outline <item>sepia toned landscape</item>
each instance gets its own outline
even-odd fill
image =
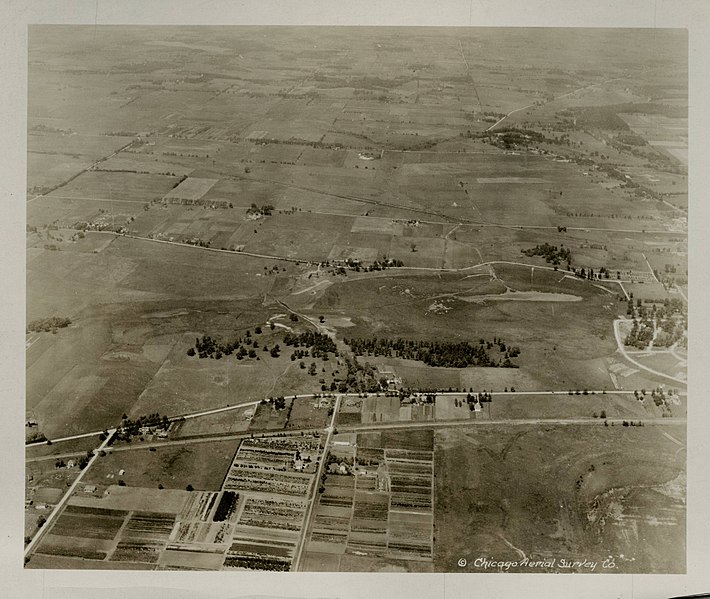
[[[54,26],[30,26],[28,94],[25,568],[354,572],[526,572],[683,573],[686,569],[688,94],[686,31],[638,29]]]

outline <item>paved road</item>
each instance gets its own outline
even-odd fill
[[[51,440],[52,443],[57,442],[67,441],[84,438],[101,435],[100,434],[105,431],[95,431],[91,432],[65,437],[59,438],[55,440]],[[35,442],[29,443],[24,446],[27,448],[41,445],[45,445],[48,443],[45,441],[39,441]]]
[[[511,111],[501,118],[495,123],[485,130],[486,132],[491,131],[506,119],[513,114],[534,106],[536,105],[533,103],[522,107],[522,108],[515,109]]]
[[[184,419],[190,419],[239,409],[250,406],[259,404],[262,400],[242,403],[219,408],[216,408],[169,417],[173,421]],[[51,440],[52,444],[81,438],[99,435],[105,431],[94,431],[81,434],[53,439]],[[26,444],[26,447],[31,447],[39,445],[46,445],[46,441],[43,441]],[[312,394],[298,396],[303,397],[312,396]]]
[[[107,437],[99,447],[95,450],[93,455],[84,469],[80,471],[74,482],[56,505],[52,511],[48,516],[45,522],[25,549],[24,555],[28,556],[50,527],[51,523],[66,503],[80,482],[83,476],[90,468],[98,456],[100,451],[104,450],[117,429],[110,429]]]
[[[610,425],[623,425],[623,421],[638,423],[645,425],[684,425],[688,422],[686,418],[639,418],[631,416],[623,418],[554,418],[502,419],[476,419],[415,422],[400,422],[339,426],[337,432],[342,433],[376,431],[394,429],[413,429],[446,428],[466,426],[510,425],[517,426],[540,425],[581,425],[604,426],[604,420]]]
[[[185,414],[170,416],[171,421],[196,418],[203,416],[231,411],[260,404],[261,400],[248,402]],[[569,390],[539,390],[535,391],[490,391],[496,396],[525,396],[558,395],[564,396],[569,395]],[[618,395],[633,394],[633,391],[625,390],[601,389],[603,390],[588,390],[588,395]],[[52,444],[59,443],[75,439],[100,435],[104,431],[100,430],[51,440]],[[468,392],[463,390],[458,392],[436,392],[436,396],[460,396]],[[320,392],[298,394],[294,396],[290,395],[287,397],[305,398],[323,394]],[[26,448],[35,446],[46,445],[46,441],[26,444]],[[359,397],[358,393],[343,393],[340,397]],[[160,441],[156,446],[165,445],[166,441]],[[688,392],[680,392],[679,395],[686,395]],[[292,432],[287,429],[279,432]],[[149,445],[141,445],[137,447],[146,447]],[[312,322],[312,324],[317,327],[317,323]],[[56,456],[47,456],[53,458]],[[419,395],[427,395],[423,393]]]
[[[314,478],[314,483],[310,494],[307,500],[309,504],[299,539],[299,544],[292,563],[292,571],[298,571],[303,550],[311,523],[314,505],[317,503],[316,498],[326,460],[328,449],[335,430],[335,424],[342,395],[337,395],[330,424],[326,429],[327,435],[318,469]]]

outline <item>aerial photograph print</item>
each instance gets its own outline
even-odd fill
[[[688,31],[670,28],[630,28],[55,25],[30,25],[27,35],[27,133],[24,520],[24,569],[249,571],[296,572],[686,574],[688,291]]]

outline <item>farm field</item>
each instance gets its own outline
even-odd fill
[[[432,561],[433,519],[433,436],[430,431],[420,431],[416,433],[402,432],[357,435],[357,452],[354,459],[336,457],[330,464],[316,506],[305,549],[303,569],[323,567],[328,570],[349,571],[358,556],[367,556],[372,565],[371,569],[384,571],[401,569],[401,563],[418,562],[405,571],[427,571]]]
[[[476,572],[475,556],[548,560],[614,553],[618,572],[674,574],[685,570],[685,420],[692,407],[688,393],[688,33],[674,29],[73,26],[35,25],[28,33],[25,398],[26,438],[52,442],[26,448],[26,567],[172,570],[462,572],[458,559],[467,558],[466,572]]]

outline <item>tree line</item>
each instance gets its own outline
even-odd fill
[[[493,343],[480,338],[478,345],[467,342],[425,341],[406,340],[401,338],[394,339],[371,337],[373,338],[345,339],[344,341],[356,355],[395,357],[423,362],[429,366],[442,367],[463,368],[471,366],[518,368],[511,360],[520,354],[520,347],[508,347],[502,340],[495,338]],[[503,356],[491,356],[488,352],[496,347]]]

